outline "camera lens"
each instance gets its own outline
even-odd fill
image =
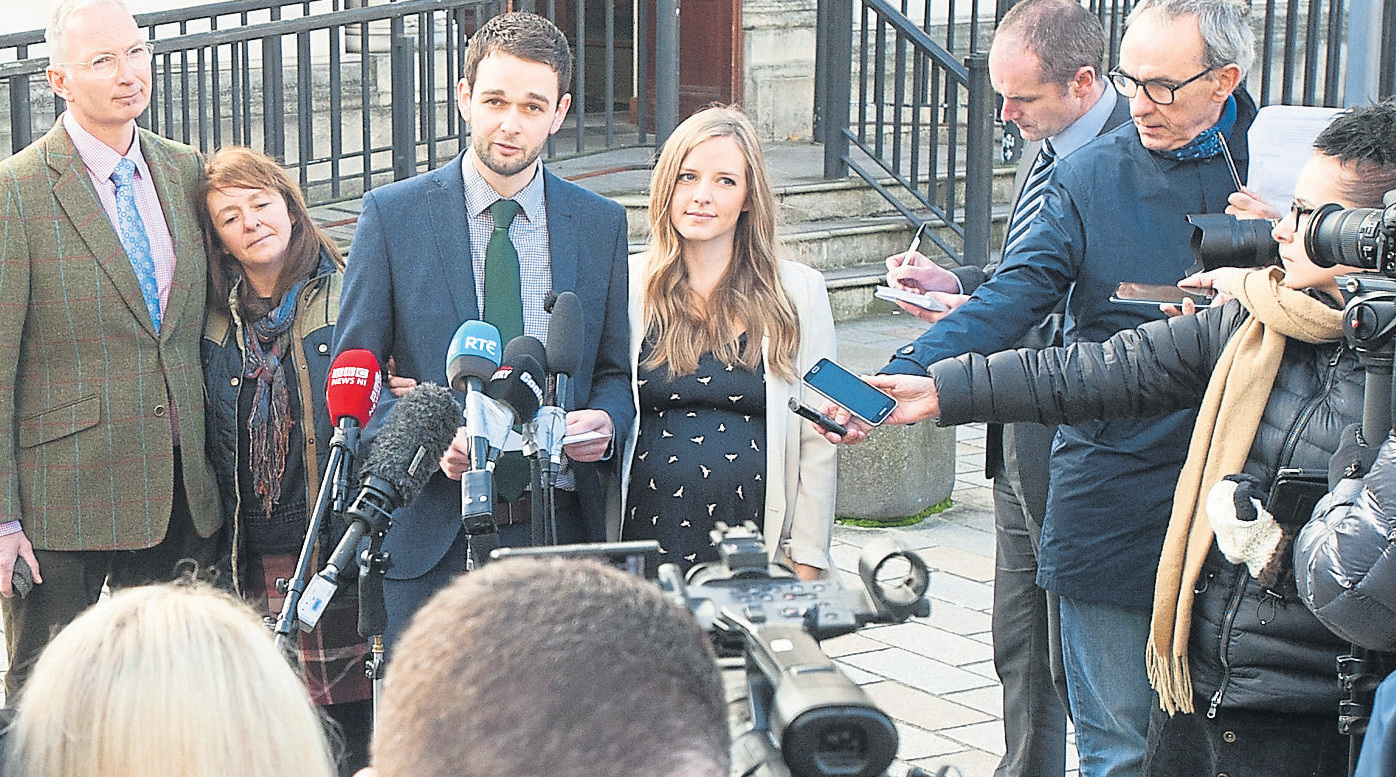
[[[1194,227],[1190,243],[1195,258],[1205,272],[1224,266],[1243,267],[1261,267],[1278,263],[1278,245],[1270,235],[1271,223],[1264,219],[1239,219],[1227,214],[1193,214],[1186,217]]]
[[[1304,239],[1306,251],[1315,265],[1326,268],[1341,265],[1369,269],[1379,269],[1381,230],[1383,211],[1379,209],[1364,208],[1344,209],[1336,203],[1329,203],[1321,206],[1313,212]]]

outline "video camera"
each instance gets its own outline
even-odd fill
[[[923,559],[889,539],[876,540],[865,547],[858,564],[864,592],[847,588],[837,578],[803,583],[784,567],[769,564],[762,538],[753,522],[734,528],[720,522],[712,533],[721,560],[693,567],[685,580],[676,565],[666,564],[659,568],[659,582],[711,634],[720,657],[745,659],[745,704],[733,712],[733,774],[803,777],[879,777],[893,764],[899,737],[891,719],[821,651],[817,640],[853,632],[869,623],[894,623],[929,614],[929,574]]]

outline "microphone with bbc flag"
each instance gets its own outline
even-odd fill
[[[386,534],[392,512],[414,500],[439,466],[440,460],[459,428],[460,406],[446,387],[424,382],[415,387],[394,404],[380,432],[371,445],[360,472],[358,489],[343,516],[350,523],[322,571],[315,576],[298,606],[297,613],[305,631],[314,628],[338,586],[340,574],[353,562],[359,545],[365,536]]]
[[[344,463],[339,469],[334,485],[335,490],[332,510],[339,514],[344,508],[343,500],[348,486],[348,473],[353,470],[360,430],[367,425],[380,397],[382,388],[382,372],[373,353],[364,349],[352,349],[340,353],[332,363],[326,387],[326,405],[330,419],[336,425],[335,436],[331,443],[332,447],[342,439],[346,452]]]
[[[316,542],[327,514],[342,512],[348,489],[348,474],[353,468],[361,429],[365,426],[375,409],[382,390],[382,374],[376,357],[368,350],[352,349],[340,353],[331,364],[326,389],[326,408],[335,428],[315,505],[311,512],[293,576],[286,584],[286,595],[274,629],[277,645],[285,651],[292,652],[291,634],[295,631],[298,608],[309,575]],[[314,627],[303,623],[299,624],[304,631]]]

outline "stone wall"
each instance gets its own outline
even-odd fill
[[[811,140],[813,135],[814,88],[817,0],[744,0],[742,12],[743,107],[765,140]]]

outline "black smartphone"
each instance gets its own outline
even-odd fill
[[[857,417],[874,426],[880,425],[895,408],[897,403],[892,397],[867,383],[843,367],[826,358],[818,361],[803,377],[804,382],[825,397],[847,409]]]
[[[1130,282],[1121,282],[1110,299],[1111,302],[1130,304],[1145,304],[1155,306],[1162,304],[1171,304],[1181,306],[1185,299],[1192,299],[1197,307],[1208,307],[1215,297],[1215,291],[1208,289],[1199,289],[1195,292],[1185,290],[1175,285],[1163,284],[1149,284]]]
[[[1327,471],[1305,470],[1297,468],[1281,468],[1277,472],[1268,497],[1266,509],[1280,526],[1302,526],[1308,522],[1318,501],[1328,493]]]
[[[827,416],[803,404],[792,396],[788,401],[788,408],[798,415],[813,422],[826,431],[842,436],[847,434],[847,428],[843,425],[836,422]]]

